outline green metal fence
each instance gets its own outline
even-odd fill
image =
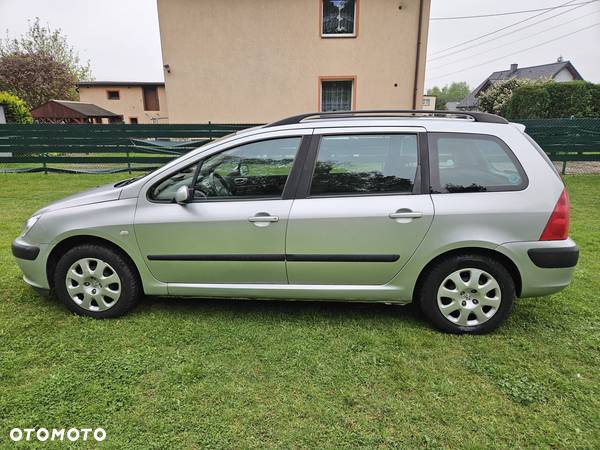
[[[572,161],[600,161],[600,118],[573,118],[569,119],[552,119],[518,120],[517,122],[524,124],[527,132],[546,152],[553,161],[563,161],[563,166],[562,170],[565,174],[567,162]]]
[[[29,125],[7,124],[0,125],[0,171],[23,172],[47,172],[102,173],[141,170],[149,170],[162,165],[173,159],[214,139],[251,126],[250,124],[122,124],[93,125],[69,124],[35,124]]]
[[[23,172],[50,172],[97,173],[148,170],[158,167],[173,159],[214,139],[254,125],[250,124],[140,124],[76,125],[40,124],[24,125],[8,124],[0,125],[0,171]],[[600,118],[580,119],[547,119],[518,121],[526,126],[527,132],[535,139],[554,161],[563,161],[563,173],[568,161],[600,161]]]

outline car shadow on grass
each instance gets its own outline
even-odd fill
[[[425,323],[416,305],[410,304],[403,306],[378,303],[317,301],[295,301],[273,300],[194,298],[164,297],[145,297],[139,303],[133,313],[137,315],[144,315],[150,313],[158,313],[177,314],[183,317],[204,314],[230,315],[237,318],[241,316],[286,319],[295,320],[302,317],[342,320],[346,318],[350,320],[363,319],[392,319],[423,326]]]

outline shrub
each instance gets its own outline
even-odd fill
[[[5,92],[0,91],[0,105],[4,106],[7,122],[11,123],[28,124],[34,122],[28,107],[24,101],[15,95]]]
[[[553,82],[532,86],[522,86],[514,90],[506,109],[506,117],[510,119],[564,118],[569,117],[600,117],[600,85],[595,84],[584,81],[574,81],[570,82]]]
[[[531,86],[541,86],[547,84],[548,80],[535,80],[511,78],[507,80],[498,82],[494,84],[478,96],[478,105],[480,110],[487,112],[500,115],[501,116],[506,116],[508,105],[513,95],[514,91],[522,87]]]

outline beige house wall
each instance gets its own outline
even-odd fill
[[[357,38],[322,38],[320,32],[321,0],[158,0],[158,6],[163,62],[168,68],[165,73],[170,123],[227,122],[254,123],[271,121],[288,115],[320,110],[320,77],[355,78],[355,93],[354,108],[359,109],[412,108],[417,48],[420,0],[359,0]],[[416,107],[420,109],[423,90],[430,0],[422,0],[423,8]]]
[[[130,123],[130,119],[134,117],[138,119],[138,123],[143,124],[155,123],[152,118],[161,118],[157,123],[168,123],[168,107],[166,95],[164,86],[158,86],[159,107],[159,111],[144,111],[143,90],[142,86],[136,85],[125,86],[119,85],[108,85],[88,86],[79,86],[80,102],[92,103],[115,113],[122,115],[125,123]],[[119,91],[120,100],[110,100],[107,95],[107,91],[115,91]]]

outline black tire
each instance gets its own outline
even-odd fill
[[[510,313],[516,296],[514,281],[505,266],[498,261],[490,257],[474,254],[465,254],[451,257],[441,260],[426,273],[417,294],[421,310],[425,316],[435,327],[444,332],[458,334],[483,334],[491,332],[498,328],[506,319]],[[438,290],[446,278],[455,271],[468,268],[481,269],[493,277],[497,282],[501,292],[500,304],[493,316],[481,324],[463,326],[451,321],[443,315],[438,306]]]
[[[92,317],[98,319],[112,318],[120,316],[132,309],[142,294],[141,284],[136,269],[122,253],[101,245],[93,244],[85,244],[73,248],[66,252],[59,260],[54,273],[54,284],[56,295],[66,306],[69,310],[79,315]],[[72,299],[67,290],[66,281],[67,272],[74,263],[83,258],[93,258],[101,260],[109,264],[119,277],[121,293],[115,304],[102,311],[92,311],[81,307]]]

